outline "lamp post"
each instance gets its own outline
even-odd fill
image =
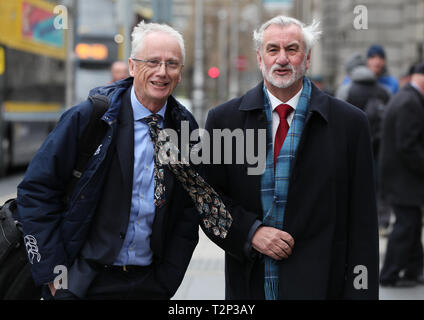
[[[194,44],[193,85],[192,98],[193,110],[193,114],[196,119],[201,127],[205,126],[204,125],[204,76],[203,59],[204,55],[203,44],[203,0],[195,0],[195,27]]]
[[[220,100],[223,101],[227,99],[228,91],[228,81],[227,77],[228,59],[227,53],[228,43],[228,37],[227,30],[228,26],[227,19],[228,13],[227,15],[227,10],[225,8],[218,10],[219,28],[219,58],[220,80],[218,84],[218,95]]]
[[[231,18],[232,24],[230,38],[231,42],[230,51],[230,75],[229,92],[230,98],[238,97],[239,89],[237,63],[239,40],[239,15],[238,0],[233,0],[231,8]]]

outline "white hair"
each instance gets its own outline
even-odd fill
[[[164,24],[152,23],[145,23],[142,21],[136,26],[135,26],[131,35],[132,37],[132,42],[131,57],[135,57],[136,55],[141,49],[143,45],[144,39],[148,34],[156,32],[166,33],[167,34],[174,37],[178,42],[181,49],[182,59],[183,59],[182,63],[185,64],[185,49],[184,40],[182,36],[179,32],[168,25]]]
[[[301,29],[303,35],[306,51],[305,49],[307,55],[310,51],[318,41],[322,33],[319,27],[320,22],[314,19],[311,25],[306,26],[303,22],[291,17],[281,15],[273,18],[261,25],[258,29],[254,31],[253,35],[254,45],[256,50],[261,52],[263,41],[263,35],[265,30],[271,25],[279,25],[283,26],[296,25]]]

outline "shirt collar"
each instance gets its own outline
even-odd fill
[[[302,87],[295,96],[294,96],[288,101],[284,103],[276,97],[267,89],[266,89],[268,94],[272,109],[274,111],[277,106],[281,104],[287,104],[291,106],[295,111],[299,101],[301,93],[303,89],[303,85]]]
[[[133,111],[134,121],[137,121],[142,119],[152,114],[152,112],[142,105],[137,98],[135,93],[134,86],[132,86],[131,89],[131,102]],[[164,105],[156,114],[162,115],[161,116],[163,120],[164,118],[167,105],[166,101]]]

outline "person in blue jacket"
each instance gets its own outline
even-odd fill
[[[384,48],[380,45],[375,44],[369,47],[367,54],[367,65],[370,70],[375,74],[377,78],[377,82],[386,88],[392,95],[396,93],[399,89],[399,85],[397,79],[388,73],[386,61],[386,54]]]
[[[164,128],[172,128],[180,135],[183,120],[188,122],[190,132],[198,127],[194,117],[171,94],[180,81],[185,57],[183,36],[169,26],[142,22],[132,32],[132,51],[129,60],[129,78],[90,91],[90,95],[106,95],[110,102],[110,107],[102,118],[108,128],[103,140],[89,161],[68,201],[63,201],[67,185],[71,179],[82,135],[88,123],[93,107],[89,99],[73,107],[63,114],[57,126],[47,138],[30,164],[23,180],[18,187],[18,212],[23,228],[31,271],[36,284],[43,286],[43,299],[170,299],[181,283],[198,240],[198,215],[191,200],[168,168],[164,168],[165,201],[159,206],[154,204],[155,180],[154,148],[145,118],[153,114],[159,115],[159,125]]]
[[[347,73],[336,93],[336,97],[345,100],[348,88],[351,82],[351,72],[358,66],[366,65],[375,75],[378,83],[386,89],[391,96],[395,94],[399,89],[399,82],[395,77],[389,74],[386,59],[386,53],[383,47],[380,45],[375,44],[370,46],[367,51],[366,60],[358,53],[356,53],[349,58],[346,64],[346,71]]]

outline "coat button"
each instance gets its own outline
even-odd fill
[[[119,236],[120,234],[120,239],[124,239],[125,237],[125,233],[124,232],[120,232]]]

